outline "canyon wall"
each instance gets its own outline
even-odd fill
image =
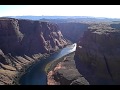
[[[28,20],[20,20],[12,18],[0,18],[0,84],[13,84],[15,83],[13,79],[18,77],[15,75],[19,72],[22,72],[22,68],[31,63],[32,63],[39,58],[43,57],[45,55],[49,54],[58,50],[61,48],[62,48],[68,44],[66,40],[64,38],[60,30],[59,29],[57,24],[55,24],[48,22],[44,22]]]
[[[98,84],[102,85],[107,84],[107,85],[114,84],[120,84],[120,74],[119,70],[120,66],[120,31],[117,26],[117,28],[114,27],[116,27],[114,24],[114,26],[110,24],[101,23],[97,24],[92,24],[84,34],[82,38],[80,38],[79,42],[78,42],[74,58],[75,59],[75,63],[78,70],[88,81],[89,83],[94,85]]]
[[[0,37],[0,47],[3,51],[3,52],[7,53],[20,54],[33,54],[41,52],[42,53],[50,52],[55,51],[60,48],[67,44],[65,38],[64,40],[63,36],[60,31],[57,25],[52,23],[44,22],[35,21],[29,20],[21,20],[11,19],[3,20],[5,19],[1,20],[0,21],[0,32],[1,30]]]
[[[58,23],[58,25],[61,31],[65,38],[66,38],[70,40],[73,42],[75,42],[75,43],[79,41],[80,37],[82,37],[84,32],[85,31],[86,31],[89,25],[88,23],[83,23],[71,22],[68,22],[64,23]]]
[[[48,73],[48,85],[119,85],[120,83],[120,71],[119,73],[120,65],[120,29],[119,24],[112,23],[108,22],[110,23],[89,23],[89,26],[85,29],[83,36],[80,35],[79,41],[77,43],[77,47],[75,53],[75,55],[69,55],[64,58],[62,62],[61,62],[52,70]],[[69,35],[72,37],[74,37],[74,33],[72,36],[72,31],[70,31],[69,30],[65,32],[69,32],[71,34],[66,33],[67,37]],[[65,34],[64,31],[63,33]]]

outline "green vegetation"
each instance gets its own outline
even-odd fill
[[[75,53],[73,52],[71,53],[70,53],[56,60],[51,61],[51,62],[46,65],[44,71],[45,69],[46,74],[47,73],[55,68],[55,67],[59,62],[63,61],[65,57],[69,55]]]
[[[45,72],[48,73],[48,71],[51,71],[49,70],[53,62],[53,61],[49,63],[48,63],[45,68]]]

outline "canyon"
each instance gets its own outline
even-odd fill
[[[20,77],[18,75],[24,72],[26,68],[32,64],[33,63],[37,61],[41,58],[47,57],[50,54],[64,47],[68,44],[67,40],[64,39],[58,26],[55,24],[47,22],[43,22],[30,20],[26,20],[22,19],[20,20],[12,18],[0,18],[0,85],[8,85],[17,84],[16,80]]]
[[[50,80],[48,80],[48,84],[53,85],[55,84],[60,85],[67,84],[71,85],[72,83],[72,82],[76,81],[76,83],[74,84],[81,85],[119,85],[120,83],[120,75],[119,71],[120,65],[119,67],[120,57],[120,30],[119,23],[115,23],[107,22],[109,23],[102,22],[99,23],[87,23],[87,27],[84,28],[87,28],[82,31],[84,31],[83,35],[82,35],[80,30],[79,30],[75,32],[79,35],[72,34],[72,32],[72,31],[69,32],[70,29],[67,31],[63,32],[63,36],[65,32],[66,37],[72,36],[71,37],[73,41],[75,36],[76,37],[77,37],[75,41],[77,41],[78,36],[79,38],[77,43],[77,47],[74,56],[69,56],[72,58],[70,59],[66,59],[59,63],[53,70],[48,73],[48,78],[50,78]],[[75,72],[77,68],[78,71],[84,79],[82,79],[82,78],[78,80],[72,79],[73,72]],[[71,69],[67,68],[70,63],[71,67],[69,68],[74,68],[72,72]],[[74,66],[74,64],[71,64],[71,60],[73,60],[75,61],[75,66]],[[65,80],[67,80],[66,84],[62,82]],[[71,80],[67,78],[71,75]],[[66,33],[68,32],[71,33],[71,34]],[[67,74],[66,76],[66,72],[68,72]],[[76,68],[75,69],[74,67],[76,66]],[[74,33],[74,29],[71,30],[73,30]],[[77,73],[76,75],[78,75]],[[58,80],[59,78],[59,82]],[[54,82],[56,83],[53,83]]]
[[[68,55],[61,59],[61,60],[63,60],[56,64],[56,66],[47,73],[47,84],[50,85],[119,85],[120,83],[120,74],[119,70],[120,66],[119,64],[120,60],[120,23],[118,22],[111,22],[113,21],[105,22],[93,22],[86,21],[84,22],[61,22],[55,21],[57,22],[51,22],[52,20],[45,21],[21,19],[9,18],[0,18],[0,85],[14,85],[19,84],[18,80],[23,74],[26,70],[29,67],[33,64],[39,62],[41,58],[45,58],[50,56],[50,54],[54,53],[63,48],[72,42],[77,44],[76,51]]]

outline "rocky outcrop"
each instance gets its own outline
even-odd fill
[[[85,31],[86,31],[89,25],[88,23],[84,23],[72,22],[67,22],[65,23],[58,23],[58,27],[59,26],[61,31],[65,38],[66,38],[72,41],[72,42],[76,42],[75,43],[79,41],[80,37],[82,37],[84,32]]]
[[[34,57],[30,57],[25,55],[23,56],[13,56],[10,54],[4,55],[0,54],[0,85],[9,85],[18,84],[17,80],[19,79],[19,75],[25,72],[23,71],[26,70],[28,66],[29,66],[34,62],[39,60],[36,58],[41,58],[44,56],[42,54],[38,56],[37,55],[35,60]]]
[[[0,19],[0,50],[1,48],[4,53],[9,53],[16,52],[17,48],[21,47],[20,46],[20,41],[21,43],[20,39],[21,41],[23,37],[23,34],[19,31],[19,27],[18,20],[14,19]]]
[[[96,24],[91,24],[91,25],[88,29],[88,31],[86,31],[81,39],[80,39],[76,49],[75,56],[75,60],[76,66],[79,72],[87,79],[89,83],[94,85],[98,84],[99,85],[104,84],[108,85],[113,84],[120,84],[120,74],[119,70],[120,66],[120,30],[117,29],[113,27],[113,29],[110,24],[100,23]]]
[[[51,53],[56,51],[61,48],[62,48],[67,45],[67,41],[63,38],[63,36],[58,27],[57,24],[55,24],[48,22],[44,22],[28,20],[21,20],[10,18],[0,18],[0,84],[15,84],[15,83],[13,79],[18,77],[16,76],[18,73],[19,72],[23,72],[25,67],[30,64],[31,64],[40,58],[41,58]]]
[[[63,36],[60,31],[57,25],[52,23],[44,22],[35,21],[27,20],[26,20],[6,19],[1,19],[0,22],[0,32],[1,30],[0,37],[0,49],[2,49],[4,53],[10,53],[19,55],[24,54],[28,54],[30,55],[41,52],[42,53],[52,52],[58,50],[58,49],[63,47],[67,44],[65,38],[64,40]]]
[[[56,67],[47,74],[47,81],[48,79],[47,84],[50,85],[89,85],[88,81],[80,74],[76,68],[74,60],[74,53],[67,55],[62,62],[58,63]]]

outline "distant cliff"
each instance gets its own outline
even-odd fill
[[[84,34],[82,38],[79,41],[76,49],[75,58],[76,66],[80,73],[87,79],[89,83],[94,85],[95,84],[115,84],[120,84],[120,74],[119,70],[120,66],[120,31],[117,26],[117,28],[114,28],[118,25],[108,24],[101,23],[97,24],[92,24]]]
[[[37,59],[44,56],[45,53],[49,54],[50,53],[54,52],[61,48],[62,48],[68,44],[66,40],[64,38],[61,32],[58,27],[58,25],[53,23],[36,21],[28,20],[20,20],[12,18],[0,18],[0,84],[13,84],[16,82],[13,82],[13,78],[18,77],[15,75],[19,72],[16,71],[19,71],[20,72],[24,66],[33,62]]]
[[[66,22],[68,23],[58,23],[58,27],[59,26],[61,31],[65,38],[66,38],[72,41],[73,42],[78,42],[81,36],[82,38],[84,31],[86,31],[89,25],[90,24],[84,23],[70,22]]]

